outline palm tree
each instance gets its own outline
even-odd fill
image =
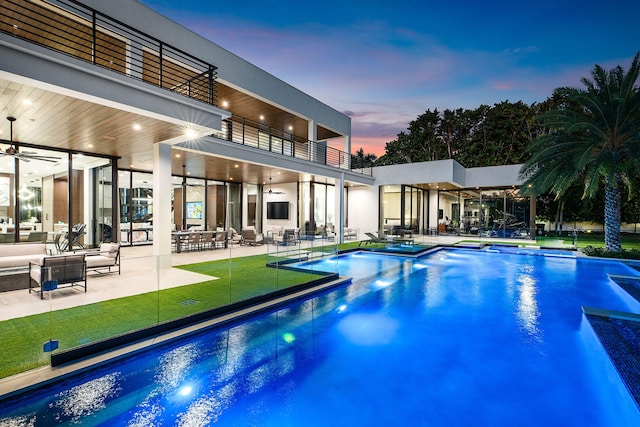
[[[559,88],[553,92],[561,101],[560,106],[542,114],[538,118],[547,132],[531,142],[527,150],[531,155],[520,170],[520,177],[524,180],[523,187],[529,194],[540,194],[549,190],[559,198],[575,182],[581,182],[584,186],[583,198],[589,198],[594,196],[600,184],[604,182],[605,196],[604,218],[605,226],[605,250],[617,252],[621,251],[620,234],[621,190],[629,185],[629,174],[640,171],[640,90],[638,81],[640,70],[640,51],[635,56],[627,73],[620,65],[608,71],[597,65],[591,71],[592,79],[582,78],[585,89]]]

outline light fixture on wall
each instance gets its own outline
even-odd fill
[[[27,162],[31,160],[39,160],[51,162],[57,162],[61,159],[59,157],[47,156],[41,155],[35,152],[25,152],[27,151],[18,152],[14,146],[13,137],[13,124],[16,120],[16,118],[8,115],[7,119],[10,123],[10,146],[4,151],[0,151],[0,155],[5,156],[11,156],[20,160]]]

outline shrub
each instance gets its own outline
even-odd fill
[[[581,250],[582,252],[589,256],[608,258],[629,259],[633,259],[640,260],[640,249],[623,249],[619,252],[615,252],[609,251],[602,247],[587,246]]]

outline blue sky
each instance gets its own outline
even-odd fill
[[[141,0],[141,2],[272,74],[352,117],[352,151],[364,146],[365,152],[384,154],[384,145],[407,127],[409,122],[428,109],[474,108],[503,101],[542,102],[559,86],[580,86],[579,79],[588,76],[595,63],[610,68],[620,64],[626,69],[635,53],[640,50],[640,0],[630,0],[564,0],[531,2],[507,1],[482,2],[465,0],[455,2],[422,0],[370,1],[329,0],[314,2],[279,0],[217,2],[202,0]]]

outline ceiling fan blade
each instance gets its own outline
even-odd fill
[[[55,163],[61,160],[60,158],[56,157],[49,156],[31,155],[23,155],[26,153],[19,153],[14,156],[22,160],[28,161],[31,160],[37,160],[46,161],[50,162]]]

